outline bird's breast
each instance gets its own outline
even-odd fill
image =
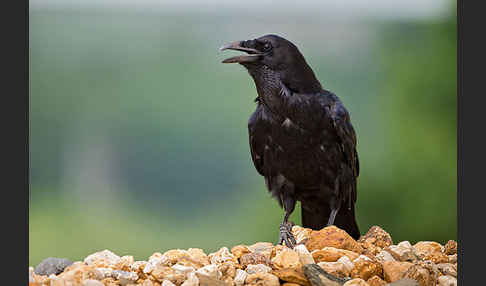
[[[284,175],[287,179],[300,186],[311,187],[315,187],[322,183],[322,179],[326,177],[332,177],[335,175],[333,170],[337,169],[335,157],[337,150],[334,137],[330,129],[324,128],[317,130],[310,130],[305,128],[305,123],[285,116],[276,116],[263,107],[258,121],[254,122],[262,129],[258,132],[259,140],[264,143],[264,163],[272,173],[279,173]]]

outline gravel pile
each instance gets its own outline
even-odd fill
[[[259,242],[252,245],[238,245],[231,248],[224,247],[213,253],[207,254],[202,250],[197,248],[168,250],[164,253],[156,252],[145,261],[135,261],[133,256],[120,256],[106,249],[88,256],[82,261],[72,262],[66,259],[47,258],[35,268],[29,266],[29,285],[67,286],[71,285],[92,286],[138,285],[149,286],[204,286],[208,285],[223,286],[275,286],[279,285],[292,286],[353,286],[413,285],[428,286],[448,286],[457,285],[457,242],[450,240],[444,245],[431,241],[422,241],[412,245],[407,240],[394,244],[390,235],[378,226],[373,227],[357,241],[352,238],[344,231],[334,226],[326,227],[319,231],[294,226],[292,230],[298,244],[294,249],[266,242]]]

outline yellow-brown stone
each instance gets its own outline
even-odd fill
[[[325,247],[332,247],[349,250],[360,254],[363,252],[363,248],[348,234],[344,230],[340,229],[335,226],[329,226],[324,228],[319,231],[315,231],[311,233],[309,240],[305,244],[305,245],[309,251],[317,250],[321,249]]]

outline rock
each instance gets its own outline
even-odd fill
[[[320,262],[316,265],[318,265],[327,272],[332,275],[342,278],[349,277],[350,272],[343,263],[337,262]]]
[[[417,281],[420,286],[435,286],[437,277],[429,272],[426,268],[420,265],[412,265],[411,267],[407,269],[403,276],[405,278],[409,278]]]
[[[264,264],[268,266],[272,264],[271,263],[269,259],[265,255],[258,253],[249,253],[241,256],[240,260],[240,264],[244,270],[248,265]]]
[[[349,250],[358,253],[362,253],[363,249],[352,237],[343,230],[340,229],[335,226],[329,226],[324,228],[319,231],[315,231],[311,233],[309,240],[305,244],[305,245],[309,251],[317,250],[326,247],[332,247]]]
[[[354,258],[353,263],[356,263],[358,260],[371,261],[373,260],[369,257],[365,255],[359,255],[355,260]]]
[[[199,284],[199,280],[195,273],[193,272],[191,272],[187,274],[187,279],[180,285],[183,286],[198,286]]]
[[[115,264],[113,268],[116,269],[126,271],[130,271],[131,266],[134,262],[134,257],[132,256],[122,256],[119,261]]]
[[[402,278],[404,279],[401,279],[392,283],[386,284],[386,286],[418,286],[418,282],[412,279],[406,278]]]
[[[454,264],[450,263],[440,263],[442,264],[437,264],[437,267],[440,272],[444,275],[448,275],[450,276],[457,277],[457,268]]]
[[[144,267],[142,272],[146,274],[150,274],[154,269],[155,267],[160,266],[170,266],[171,264],[168,257],[158,252],[156,252],[149,257],[148,262]]]
[[[253,253],[257,253],[262,255],[269,259],[271,258],[271,255],[273,247],[274,247],[272,243],[266,242],[259,242],[249,246],[248,245],[248,249]]]
[[[273,247],[271,252],[270,259],[272,259],[278,254],[284,250],[286,249],[290,249],[290,248],[284,245],[275,245],[277,246]]]
[[[375,255],[375,259],[382,264],[387,261],[396,261],[394,257],[387,251],[386,250],[382,250],[382,251]]]
[[[383,274],[386,282],[394,282],[402,278],[404,274],[413,264],[409,262],[387,261],[383,263]]]
[[[343,286],[369,286],[369,284],[364,280],[360,278],[355,278],[351,280],[350,280],[343,284]]]
[[[246,245],[238,245],[231,248],[231,252],[238,260],[242,255],[252,252],[249,249]]]
[[[328,273],[316,264],[305,264],[303,268],[304,273],[309,282],[313,286],[340,286],[344,284],[348,279],[343,279],[335,276]]]
[[[454,277],[447,275],[442,276],[438,277],[438,286],[457,286],[457,279]]]
[[[220,279],[221,280],[229,283],[232,284],[233,279],[236,275],[236,268],[234,263],[230,262],[225,262],[227,263],[219,264],[218,266],[218,270],[221,274],[222,275]]]
[[[218,266],[213,264],[211,264],[204,267],[200,268],[196,271],[196,273],[207,276],[210,278],[212,278],[218,280],[222,277],[222,273],[218,270]]]
[[[147,279],[143,281],[142,286],[154,286],[154,284],[151,280]],[[167,281],[172,285],[174,285],[173,283],[167,280],[164,280]],[[162,283],[162,285],[164,285],[164,281]]]
[[[96,276],[95,269],[91,266],[85,265],[84,263],[80,262],[74,262],[73,264],[65,268],[63,272],[58,275],[58,278],[63,279],[61,280],[69,281],[74,284],[82,284],[82,281],[89,279],[91,279]]]
[[[324,247],[323,249],[317,250],[312,251],[311,254],[313,258],[316,263],[321,262],[334,262],[341,258],[342,256],[346,256],[352,261],[359,257],[359,254],[352,251],[340,249],[333,247]]]
[[[272,268],[266,265],[262,264],[258,264],[256,265],[249,265],[246,267],[246,271],[248,274],[263,273],[268,273],[272,271]]]
[[[44,275],[48,276],[52,274],[56,275],[64,271],[64,269],[72,264],[73,262],[66,258],[62,258],[48,257],[42,261],[35,267],[34,272],[35,274],[40,275]]]
[[[379,277],[380,276],[375,275],[368,279],[367,282],[370,286],[383,286],[387,284],[384,280]]]
[[[395,260],[400,261],[405,261],[412,262],[417,260],[417,258],[415,254],[414,255],[414,250],[411,244],[407,241],[402,241],[404,242],[401,242],[397,245],[391,245],[385,248],[392,255]]]
[[[196,271],[195,273],[197,277],[199,280],[199,285],[202,286],[230,286],[231,284],[227,282],[223,281],[213,278],[213,276],[209,276]]]
[[[307,279],[302,268],[284,268],[282,269],[275,270],[274,269],[273,274],[283,281],[287,282],[296,283],[300,285],[308,286],[312,286],[311,285]],[[309,264],[312,265],[316,265],[314,264]]]
[[[364,280],[367,280],[373,276],[377,275],[378,276],[382,277],[383,275],[383,269],[381,264],[377,262],[370,259],[360,259],[358,258],[353,262],[355,266],[352,270],[350,274],[352,278],[360,278]]]
[[[285,248],[285,249],[278,253],[271,261],[274,269],[291,268],[298,268],[303,265],[301,264],[299,254],[295,251],[288,248]]]
[[[246,277],[245,283],[250,286],[278,286],[280,285],[278,277],[272,274],[268,273],[254,273],[256,274],[251,274]]]
[[[172,249],[174,250],[169,250],[164,253],[159,260],[158,254],[157,257],[154,257],[155,264],[160,264],[164,265],[171,266],[175,264],[183,257],[188,257],[189,255],[186,250],[178,249]],[[154,264],[153,261],[152,264]]]
[[[130,272],[119,270],[114,270],[112,273],[112,277],[119,281],[121,285],[133,284],[137,281],[139,277],[138,276],[135,272]]]
[[[280,285],[284,286],[300,286],[300,284],[288,282],[286,282]]]
[[[150,274],[161,283],[164,280],[168,280],[177,285],[180,285],[185,279],[185,275],[182,273],[176,271],[170,267],[168,266],[161,265],[157,265]]]
[[[149,262],[143,261],[136,261],[130,266],[130,270],[137,273],[137,274],[141,274],[148,263]]]
[[[34,283],[35,278],[34,277],[34,269],[33,267],[29,267],[29,283]]]
[[[104,251],[97,252],[88,256],[84,259],[84,262],[88,265],[92,265],[95,267],[102,267],[107,268],[115,265],[119,262],[121,258],[119,256],[108,250],[102,250]]]
[[[119,286],[120,284],[113,278],[106,278],[101,281],[105,286]]]
[[[305,243],[310,237],[313,230],[308,228],[304,228],[297,225],[295,225],[292,227],[292,231],[291,231],[295,239],[297,244]]]
[[[202,249],[196,248],[189,248],[186,253],[189,255],[187,256],[183,256],[178,263],[188,266],[192,267],[196,269],[210,264],[209,258],[208,257],[204,252]]]
[[[425,260],[430,260],[437,264],[440,263],[445,263],[449,262],[448,256],[443,253],[444,249],[444,247],[438,243],[437,242],[427,241],[423,241],[417,243],[413,246],[415,253],[420,259]]]
[[[303,244],[302,244],[294,246],[294,250],[298,253],[300,261],[300,262],[302,265],[309,264],[314,264],[315,262],[311,254]]]
[[[153,264],[149,263],[147,263],[144,268],[143,271],[143,273],[148,274],[150,274],[154,269],[155,268]]]
[[[216,252],[209,254],[208,257],[212,265],[213,264],[221,264],[225,262],[232,262],[236,264],[238,263],[238,261],[236,257],[231,253],[227,247],[222,247]]]
[[[50,286],[66,286],[66,281],[65,281],[62,279],[58,278],[54,275],[53,277],[49,277],[50,281]]]
[[[375,255],[385,248],[393,244],[391,236],[384,230],[378,226],[372,226],[365,235],[361,236],[358,241],[361,246],[364,250],[364,253],[367,254]]]
[[[457,243],[455,241],[451,240],[449,240],[444,247],[444,254],[449,255],[453,255],[457,253]]]
[[[245,282],[247,276],[248,276],[247,272],[244,271],[240,269],[237,269],[236,271],[236,275],[233,281],[236,286],[242,286]]]
[[[353,262],[346,256],[341,256],[343,257],[339,258],[337,262],[342,263],[348,272],[349,274],[351,271],[355,266]]]
[[[448,255],[448,262],[451,263],[457,263],[457,254],[453,254],[455,255]]]
[[[176,264],[171,267],[171,268],[181,273],[185,274],[196,271],[195,270],[195,268],[190,266],[187,266],[179,264]]]
[[[94,278],[96,278],[98,280],[103,280],[103,279],[112,277],[112,275],[113,269],[109,268],[105,268],[99,267],[94,270]]]
[[[176,286],[175,284],[168,280],[164,280],[164,282],[163,280],[161,286]]]
[[[87,280],[85,280],[82,285],[85,286],[104,286],[104,284],[97,280],[89,279]]]

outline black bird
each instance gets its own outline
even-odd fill
[[[276,35],[267,35],[253,40],[239,41],[223,46],[220,50],[239,50],[247,53],[226,59],[222,63],[238,63],[244,66],[254,80],[258,94],[256,111],[250,117],[248,124],[250,150],[254,165],[259,174],[264,176],[267,189],[285,210],[285,216],[280,227],[279,243],[285,242],[290,248],[296,244],[291,232],[292,223],[288,221],[297,201],[301,201],[303,226],[317,230],[333,224],[342,229],[356,239],[361,236],[355,219],[354,205],[357,199],[357,178],[359,174],[359,163],[356,148],[357,140],[348,112],[335,94],[322,88],[314,73],[296,46],[288,40]]]

